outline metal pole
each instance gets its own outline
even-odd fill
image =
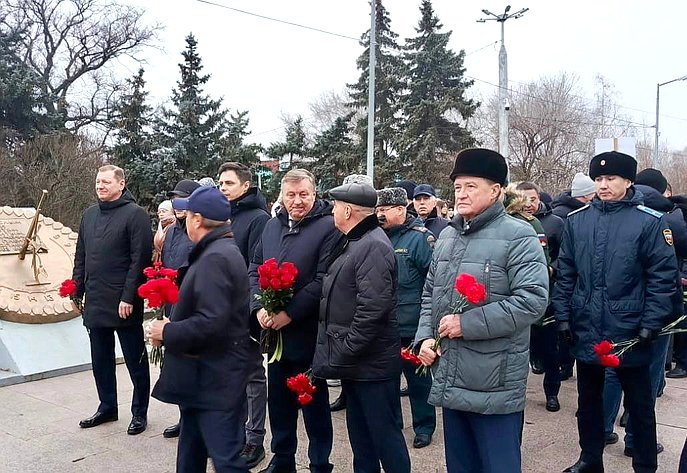
[[[509,130],[508,115],[509,111],[508,96],[508,83],[507,60],[507,54],[505,46],[505,36],[504,32],[505,26],[505,21],[501,21],[501,45],[499,53],[499,101],[500,105],[499,112],[499,152],[507,161],[509,156]]]
[[[374,136],[375,114],[375,94],[376,46],[376,0],[371,0],[371,24],[369,38],[369,68],[368,101],[368,116],[367,139],[367,175],[374,180]]]
[[[658,164],[659,148],[659,101],[660,85],[662,84],[657,83],[656,94],[656,109],[655,132],[655,146],[653,155],[652,166],[655,170]]]

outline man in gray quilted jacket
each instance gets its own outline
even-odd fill
[[[521,471],[520,441],[528,371],[530,325],[543,315],[548,301],[548,270],[543,250],[531,226],[506,214],[499,197],[507,178],[507,165],[501,154],[485,149],[466,149],[458,154],[450,178],[454,183],[456,216],[437,241],[423,291],[420,321],[415,340],[421,361],[431,368],[434,377],[428,403],[443,407],[444,438],[448,473],[469,472],[493,473]],[[458,314],[456,308],[459,295],[455,289],[456,277],[463,272],[473,276],[486,288],[486,300],[477,305],[469,305]],[[435,351],[433,347],[438,338],[440,347]],[[492,442],[499,438],[497,449]]]

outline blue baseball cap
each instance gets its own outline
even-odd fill
[[[434,189],[431,185],[427,184],[419,184],[415,189],[413,194],[413,198],[417,197],[421,195],[432,196],[436,197],[436,194]]]
[[[217,221],[225,221],[231,219],[231,207],[230,203],[224,195],[215,187],[199,187],[187,198],[175,198],[172,202],[174,210],[184,210],[200,214],[205,218]]]

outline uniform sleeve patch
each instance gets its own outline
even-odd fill
[[[672,233],[670,229],[664,229],[662,233],[663,233],[663,236],[666,242],[669,246],[673,246],[673,237]]]

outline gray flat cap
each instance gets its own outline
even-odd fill
[[[360,174],[352,174],[345,177],[342,184],[356,183],[361,184],[366,184],[372,187],[374,187],[372,179],[369,176]]]
[[[385,206],[407,206],[407,197],[406,190],[400,187],[392,187],[390,188],[385,188],[377,191],[378,200],[376,206],[380,207]]]
[[[377,194],[375,190],[372,186],[366,184],[352,183],[348,183],[334,188],[329,191],[329,195],[332,199],[369,208],[374,208],[377,201]]]

